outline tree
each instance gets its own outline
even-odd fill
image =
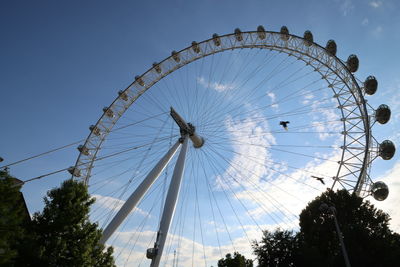
[[[294,262],[296,262],[299,243],[297,239],[299,237],[292,231],[283,231],[279,229],[273,232],[267,231],[263,231],[263,235],[260,242],[255,241],[253,244],[253,249],[254,253],[257,257],[260,266],[295,266]]]
[[[253,267],[253,261],[249,259],[246,259],[244,256],[237,252],[234,252],[234,255],[232,259],[232,255],[230,253],[226,254],[226,257],[219,260],[218,263],[218,267]]]
[[[71,180],[64,181],[60,188],[56,188],[48,192],[44,199],[45,205],[43,212],[34,214],[30,230],[34,234],[26,240],[24,251],[26,256],[20,258],[18,264],[22,266],[101,266],[103,267],[114,266],[114,260],[112,256],[113,251],[112,246],[103,252],[104,246],[98,243],[101,236],[101,231],[95,223],[91,223],[88,216],[90,208],[94,201],[90,196],[85,185],[79,182]]]
[[[399,235],[390,230],[389,226],[390,216],[381,210],[377,210],[369,201],[363,201],[363,199],[345,190],[340,190],[336,192],[328,190],[311,202],[308,205],[300,214],[300,231],[302,235],[302,253],[304,257],[304,263],[309,266],[316,266],[311,261],[319,263],[318,266],[338,266],[343,265],[343,257],[334,224],[333,215],[322,215],[320,208],[322,203],[325,203],[336,208],[336,215],[349,257],[352,266],[393,266],[400,254],[400,242]]]
[[[334,223],[333,214],[322,214],[320,209],[322,202],[336,208],[336,215],[348,254],[352,266],[394,266],[400,253],[400,235],[390,230],[389,225],[390,218],[388,214],[376,209],[369,201],[365,201],[361,198],[344,190],[334,191],[328,190],[308,204],[306,208],[300,213],[300,231],[296,233],[278,230],[273,233],[265,231],[260,243],[254,243],[253,248],[259,262],[260,266],[344,266],[344,261],[342,253]]]
[[[24,214],[26,213],[20,189],[21,185],[18,184],[18,180],[10,175],[7,170],[1,170],[0,173],[0,266],[12,266],[15,260],[18,256],[18,252],[20,244],[26,233],[25,229],[27,221],[29,221],[29,214]]]

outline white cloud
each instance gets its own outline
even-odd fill
[[[313,121],[312,124],[315,131],[318,132],[318,136],[320,140],[325,140],[332,135],[330,132],[340,133],[342,126],[339,120],[339,115],[335,110],[333,106],[332,109],[325,109],[324,106],[327,106],[326,102],[321,102],[315,99],[311,105],[313,111],[312,116]],[[332,101],[336,101],[333,99],[332,97]]]
[[[246,231],[246,236],[241,236],[233,239],[232,242],[228,241],[219,245],[204,245],[199,242],[183,236],[175,235],[171,233],[167,237],[161,261],[161,266],[172,267],[174,259],[174,251],[176,252],[175,261],[179,259],[176,265],[180,267],[195,266],[217,266],[217,261],[228,253],[233,253],[235,250],[238,251],[247,258],[253,259],[251,244],[252,240],[259,240],[261,236],[259,228],[267,230],[272,230],[276,229],[276,225],[243,225],[240,229]],[[118,232],[113,243],[117,265],[122,267],[126,263],[127,266],[148,266],[150,260],[145,257],[146,249],[153,246],[157,232],[151,231],[144,231],[142,232],[130,231]]]
[[[93,194],[95,195],[91,195],[96,199],[95,205],[99,205],[101,209],[105,209],[114,211],[115,212],[119,210],[125,202],[124,200],[119,199],[112,197],[99,195],[97,194]],[[144,216],[149,216],[149,214],[139,208],[135,208],[133,212],[137,213],[135,214],[140,214]]]
[[[272,92],[267,92],[267,96],[270,98],[271,102],[271,107],[276,109],[279,108],[279,105],[275,103],[276,101],[276,95]]]
[[[224,91],[233,89],[235,86],[232,84],[226,84],[214,82],[210,82],[206,81],[204,77],[201,77],[197,78],[198,83],[205,87],[206,88],[210,88],[215,90],[219,92],[223,92]]]
[[[259,218],[275,212],[284,215],[284,221],[278,225],[282,228],[293,229],[297,228],[298,222],[297,217],[307,204],[328,187],[330,187],[333,181],[332,176],[336,175],[338,165],[335,160],[337,160],[341,151],[335,151],[328,155],[323,155],[326,160],[315,159],[306,164],[304,168],[281,174],[275,179],[271,181],[260,181],[257,185],[259,189],[250,186],[248,189],[237,194],[240,199],[251,201],[258,204],[257,206],[249,212],[256,218]],[[324,185],[310,176],[317,175],[323,177],[326,185]],[[297,192],[301,192],[300,196]]]
[[[369,24],[369,19],[368,18],[364,18],[361,23],[364,27],[365,26]]]
[[[378,8],[382,6],[383,2],[381,1],[373,1],[369,2],[369,5],[374,8]]]
[[[243,120],[234,120],[229,117],[225,120],[225,126],[228,132],[232,134],[229,137],[231,140],[235,154],[230,162],[229,166],[224,173],[216,177],[216,186],[223,189],[228,180],[230,185],[237,186],[239,185],[231,177],[245,177],[250,182],[258,182],[261,177],[267,176],[271,173],[266,166],[271,159],[271,154],[267,149],[270,144],[275,144],[276,142],[274,137],[270,132],[269,126],[267,120],[260,114],[254,114]],[[246,144],[242,144],[243,140]]]
[[[313,98],[316,97],[311,93],[309,93],[305,95],[304,94],[302,104],[304,105],[308,105]]]
[[[374,37],[378,37],[382,34],[383,30],[383,27],[381,26],[377,26],[372,30],[372,34]]]
[[[189,266],[216,266],[217,261],[227,253],[232,253],[236,250],[248,258],[255,258],[252,254],[251,243],[254,240],[260,240],[261,236],[260,229],[273,231],[278,227],[289,229],[296,229],[298,226],[298,218],[287,214],[286,223],[277,223],[254,225],[255,224],[232,225],[233,224],[224,225],[209,220],[203,222],[203,230],[205,234],[208,228],[211,229],[215,227],[216,232],[227,235],[226,226],[229,233],[241,232],[241,235],[234,237],[231,241],[227,240],[219,245],[215,242],[206,241],[203,246],[200,236],[196,234],[196,241],[190,237],[169,233],[164,250],[162,261],[162,266],[172,267],[174,259],[174,249],[179,260],[178,267]],[[269,213],[275,212],[278,207],[276,203],[266,201],[265,194],[279,201],[279,205],[281,205],[295,214],[299,214],[302,209],[313,199],[328,187],[331,181],[328,176],[337,170],[337,164],[329,160],[337,158],[337,151],[325,156],[329,159],[325,161],[316,159],[308,163],[303,169],[290,172],[288,174],[291,178],[281,175],[272,182],[292,195],[297,195],[297,197],[292,197],[276,187],[265,181],[259,181],[258,184],[263,191],[255,190],[248,187],[247,191],[238,192],[238,197],[244,201],[249,200],[254,201],[254,198],[250,198],[250,195],[256,196],[261,204],[269,207]],[[117,264],[122,267],[126,262],[128,266],[138,266],[139,262],[142,266],[147,266],[151,260],[145,258],[146,249],[153,246],[157,232],[147,230],[142,232],[130,231],[122,232],[118,232],[115,240],[113,244],[115,251],[114,255],[119,255],[117,258]],[[325,178],[327,185],[323,185],[317,181],[312,179],[309,172],[327,174]],[[256,208],[250,211],[255,216],[263,216],[264,211]],[[397,202],[393,203],[393,208],[400,204],[400,197]],[[309,184],[317,190],[303,184],[305,183]],[[400,171],[394,175],[399,177]]]
[[[220,249],[223,255],[230,252],[231,254],[233,249],[231,244],[222,244],[221,247],[201,244],[188,238],[172,234],[169,234],[166,241],[161,261],[162,266],[172,266],[174,259],[174,250],[176,254],[175,262],[178,258],[178,262],[177,266],[204,266],[206,260],[207,266],[216,265],[216,263],[221,257]],[[150,260],[144,257],[147,248],[153,246],[156,233],[151,231],[139,232],[119,232],[114,246],[115,250],[114,255],[119,255],[117,258],[117,264],[121,265],[126,262],[128,266],[138,266],[139,263],[145,266],[150,263]],[[248,242],[239,238],[233,241],[235,249],[251,256],[250,246]],[[132,251],[130,247],[125,248],[123,244],[132,241],[132,236],[136,237],[139,233],[140,235]],[[204,260],[204,253],[206,257]]]
[[[344,0],[340,6],[340,8],[342,12],[343,15],[346,16],[354,9],[354,5],[352,1],[353,0]]]

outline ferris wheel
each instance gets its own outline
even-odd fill
[[[385,160],[392,159],[396,148],[390,140],[378,142],[371,133],[376,123],[385,124],[390,120],[390,108],[383,104],[376,108],[370,106],[365,97],[377,92],[378,83],[374,76],[368,76],[362,83],[353,74],[358,70],[359,62],[355,55],[350,55],[346,62],[336,57],[337,45],[330,39],[325,47],[315,44],[311,31],[306,31],[302,37],[291,34],[284,25],[279,32],[267,31],[260,25],[256,31],[241,32],[238,28],[233,33],[220,36],[215,34],[208,40],[196,42],[161,61],[153,64],[149,70],[139,76],[106,107],[98,121],[90,127],[90,133],[85,142],[77,148],[80,153],[75,166],[69,169],[71,174],[88,185],[89,191],[97,200],[91,215],[104,229],[102,242],[115,247],[118,265],[157,266],[209,266],[228,252],[249,250],[251,243],[264,229],[283,228],[295,229],[299,212],[307,202],[328,188],[338,189],[343,188],[364,197],[371,195],[378,200],[384,200],[388,194],[388,187],[382,182],[373,182],[369,174],[372,162],[379,157]]]

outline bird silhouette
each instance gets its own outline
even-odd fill
[[[280,123],[281,127],[282,125],[283,127],[287,132],[288,129],[287,124],[291,123],[288,121],[280,121],[279,125]]]
[[[314,176],[310,176],[313,178],[319,181],[323,184],[325,185],[325,183],[323,179],[325,178]]]

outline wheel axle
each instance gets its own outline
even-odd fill
[[[170,114],[179,127],[180,128],[180,132],[182,136],[188,135],[192,142],[195,148],[199,148],[203,146],[204,144],[204,139],[196,133],[195,128],[191,123],[186,123],[186,122],[171,106],[170,110]]]

